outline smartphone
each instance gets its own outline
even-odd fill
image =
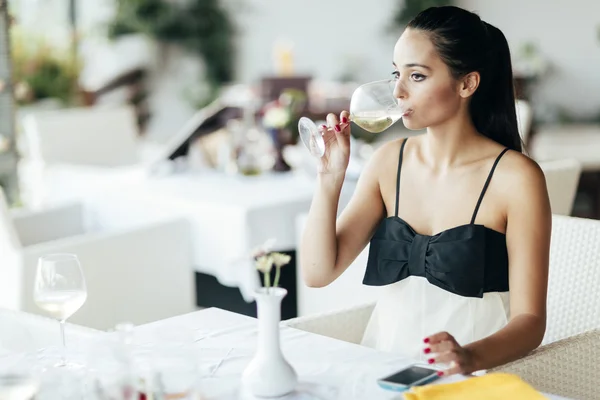
[[[410,389],[410,387],[428,383],[438,378],[438,370],[418,365],[411,365],[389,376],[379,379],[377,382],[379,386],[387,390],[398,391],[404,391]]]

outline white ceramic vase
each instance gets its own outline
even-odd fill
[[[292,392],[296,387],[298,379],[296,372],[283,356],[280,346],[280,338],[279,325],[281,318],[281,302],[287,293],[286,289],[277,287],[273,288],[261,288],[254,292],[257,305],[258,329],[258,342],[255,355],[245,370],[242,377],[242,385],[253,395],[259,397],[278,397]]]

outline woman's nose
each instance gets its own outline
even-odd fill
[[[405,99],[407,95],[407,93],[405,89],[401,80],[400,79],[396,81],[393,92],[394,97],[398,99]]]

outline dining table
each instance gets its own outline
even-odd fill
[[[212,307],[138,326],[125,324],[115,331],[105,332],[70,326],[67,332],[67,347],[73,347],[66,354],[74,362],[81,362],[82,368],[73,370],[70,379],[51,374],[42,387],[46,392],[56,391],[56,386],[69,384],[70,393],[80,393],[73,390],[77,386],[87,385],[87,389],[95,388],[95,396],[65,395],[60,398],[79,398],[102,399],[115,397],[102,396],[98,382],[126,376],[127,370],[122,368],[127,348],[134,349],[132,358],[144,361],[138,367],[139,377],[151,377],[161,373],[161,385],[172,385],[174,392],[192,386],[196,397],[175,397],[193,400],[223,400],[256,399],[242,385],[242,374],[256,353],[259,325],[256,318]],[[376,381],[416,362],[390,352],[386,352],[289,327],[285,321],[280,323],[280,344],[283,355],[298,374],[298,384],[293,392],[278,398],[283,400],[386,399],[403,399],[402,394],[380,388]],[[10,312],[10,326],[4,323],[4,329],[20,329],[19,336],[40,337],[32,346],[42,343],[50,349],[53,345],[47,336],[58,329],[56,320],[21,313],[24,324],[19,324],[19,313]],[[0,353],[0,373],[17,357],[30,363],[39,363],[44,349],[29,348],[24,344]],[[471,378],[460,374],[437,379],[433,384],[451,383]],[[548,400],[565,400],[557,395],[543,393]],[[55,395],[41,394],[36,400],[59,398]]]

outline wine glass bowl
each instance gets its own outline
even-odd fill
[[[373,133],[380,133],[390,127],[407,113],[402,109],[394,95],[394,89],[396,84],[396,80],[383,80],[369,83],[360,86],[353,92],[350,103],[350,120],[367,131]],[[321,133],[314,122],[308,118],[302,117],[299,121],[298,125],[300,138],[313,156],[318,157],[322,157],[325,152],[325,144]]]

